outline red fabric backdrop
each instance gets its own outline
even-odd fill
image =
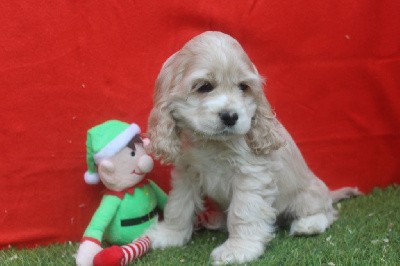
[[[108,119],[118,119],[139,124],[146,132],[146,123],[151,106],[153,83],[164,60],[192,37],[206,30],[220,30],[232,35],[239,40],[262,74],[267,77],[266,93],[279,118],[292,134],[312,168],[332,189],[347,185],[358,186],[366,193],[376,186],[383,187],[392,183],[400,183],[400,87],[400,2],[364,0],[342,1],[282,1],[278,0],[258,1],[216,1],[210,0],[184,1],[113,0],[109,1],[76,1],[70,0],[48,1],[17,1],[0,2],[0,107],[0,150],[0,247],[15,246],[32,246],[70,240],[79,240],[99,201],[101,186],[87,186],[82,179],[86,169],[85,144],[87,129]],[[165,168],[157,167],[150,176],[163,187],[169,190],[169,175]]]

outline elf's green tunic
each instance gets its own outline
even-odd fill
[[[119,193],[107,193],[103,197],[99,207],[94,214],[90,223],[84,233],[84,237],[94,238],[101,242],[104,240],[111,244],[122,245],[129,243],[143,235],[144,231],[150,227],[157,219],[156,212],[158,208],[163,210],[167,200],[167,195],[153,182],[149,180],[149,183],[139,187]]]

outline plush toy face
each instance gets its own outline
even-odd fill
[[[146,153],[142,143],[135,143],[135,150],[129,147],[125,147],[112,157],[101,161],[98,166],[98,172],[101,180],[108,189],[115,191],[121,191],[133,186],[138,183],[144,178],[145,174],[151,171],[153,167],[153,159]]]

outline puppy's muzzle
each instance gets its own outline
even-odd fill
[[[222,122],[225,126],[231,127],[235,125],[238,119],[239,118],[237,113],[236,112],[232,112],[224,111],[219,113],[219,116]]]

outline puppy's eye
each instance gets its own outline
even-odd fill
[[[132,151],[131,154],[132,157],[136,156],[135,155],[135,151]]]
[[[197,92],[202,93],[204,93],[211,92],[214,88],[211,83],[207,82],[203,83],[199,88],[198,86]]]
[[[240,90],[244,91],[244,92],[248,90],[249,88],[249,86],[248,85],[244,83],[240,83],[239,86]]]

